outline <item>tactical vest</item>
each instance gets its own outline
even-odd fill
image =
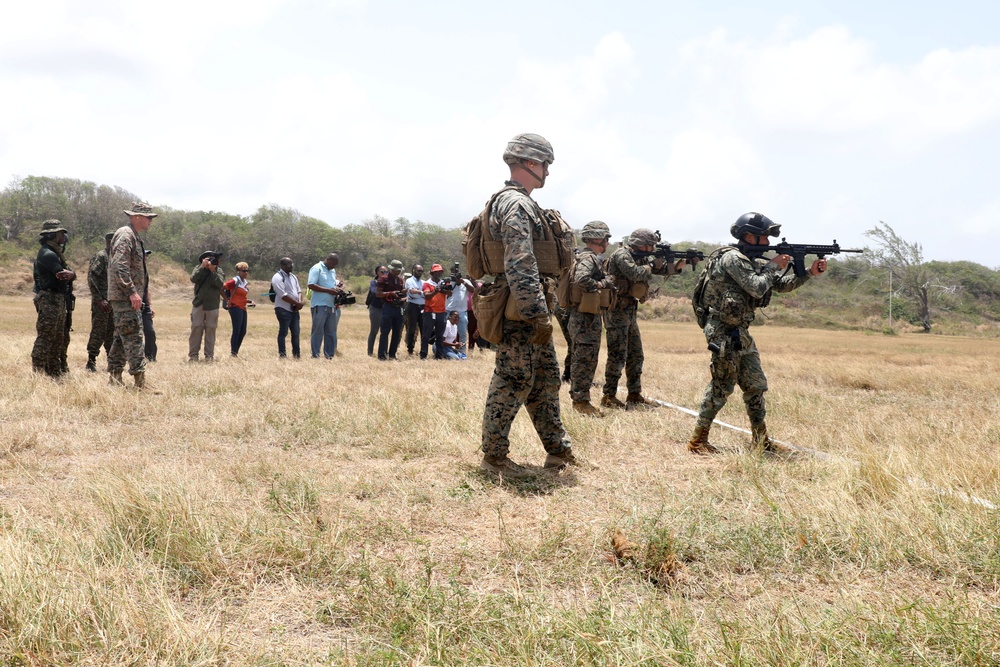
[[[532,242],[534,254],[540,277],[561,278],[572,266],[575,241],[572,230],[556,209],[542,209],[535,204],[537,216],[541,224],[532,230]],[[505,273],[503,240],[494,237],[490,223],[491,213],[497,197],[508,190],[522,190],[517,186],[508,185],[493,195],[479,215],[472,219],[464,229],[462,244],[468,271],[475,280],[487,275],[501,275]]]
[[[760,298],[756,298],[747,293],[722,267],[722,259],[725,254],[740,250],[734,246],[724,246],[713,251],[705,263],[705,267],[698,279],[692,298],[692,304],[699,326],[703,328],[711,316],[730,326],[748,326],[755,318],[755,309],[769,306],[772,293],[770,289]]]

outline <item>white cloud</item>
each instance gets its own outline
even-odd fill
[[[784,31],[767,40],[732,39],[725,31],[714,31],[709,37],[687,43],[680,52],[692,76],[699,78],[706,105],[746,114],[763,129],[809,132],[840,137],[886,137],[896,146],[921,147],[956,134],[969,131],[1000,118],[1000,47],[973,47],[959,51],[935,50],[908,67],[878,61],[876,45],[856,37],[844,26],[828,26],[799,39],[787,39]]]

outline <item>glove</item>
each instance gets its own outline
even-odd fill
[[[547,345],[552,339],[553,328],[548,314],[534,318],[530,322],[533,327],[533,333],[529,341],[533,345]]]

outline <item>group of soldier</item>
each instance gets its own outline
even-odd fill
[[[564,379],[569,381],[573,408],[586,416],[603,417],[605,413],[590,402],[603,328],[607,331],[608,349],[601,408],[644,409],[658,406],[658,402],[642,395],[643,349],[637,321],[638,304],[645,299],[653,274],[669,276],[684,267],[683,261],[671,265],[652,253],[658,237],[648,229],[638,229],[605,258],[611,233],[604,221],[587,222],[580,235],[586,247],[574,254],[558,244],[573,235],[556,212],[543,210],[530,195],[544,185],[555,156],[551,144],[538,134],[517,134],[502,154],[511,176],[481,215],[494,244],[493,256],[481,258],[495,281],[482,293],[503,294],[501,331],[483,417],[481,468],[506,477],[525,477],[534,473],[508,458],[510,425],[523,404],[547,452],[544,469],[578,464],[561,418],[559,404],[560,372],[552,340],[554,314],[570,342]],[[826,270],[826,259],[816,259],[804,276],[788,275],[789,256],[760,257],[781,227],[757,212],[742,215],[729,229],[737,243],[715,250],[706,260],[703,297],[706,313],[703,329],[711,353],[711,376],[687,450],[700,455],[719,451],[709,440],[711,425],[738,383],[742,391],[755,448],[772,451],[777,445],[768,437],[764,396],[767,384],[755,343],[748,330],[757,309],[767,305],[772,291],[790,292]],[[106,269],[92,261],[90,281],[94,305],[87,368],[93,371],[100,346],[110,340],[108,367],[111,384],[122,385],[125,365],[137,388],[145,387],[146,351],[143,340],[143,314],[149,312],[146,255],[141,236],[156,215],[147,202],[136,202],[126,211],[128,223],[106,238]],[[34,277],[38,335],[31,355],[34,369],[57,378],[68,372],[66,357],[73,306],[72,284],[76,277],[63,256],[68,232],[56,219],[43,223]],[[569,276],[569,297],[556,307],[555,285]],[[623,369],[628,393],[623,403],[616,394]]]
[[[126,364],[137,388],[145,387],[145,365],[147,357],[155,360],[155,336],[152,332],[152,312],[148,300],[147,255],[140,234],[149,228],[152,218],[157,216],[147,202],[137,202],[124,212],[128,217],[128,223],[105,237],[105,250],[97,253],[91,261],[88,279],[92,300],[91,334],[88,343],[87,370],[96,371],[96,359],[102,346],[106,349],[111,384],[122,385]],[[73,285],[76,275],[67,264],[64,255],[68,232],[58,220],[46,220],[39,234],[40,247],[34,266],[34,302],[37,314],[36,337],[32,352],[33,370],[58,378],[68,373],[67,350],[75,300]],[[144,327],[149,334],[144,341]]]
[[[624,245],[605,257],[611,235],[605,222],[589,222],[580,233],[586,247],[572,260],[551,261],[550,242],[559,232],[549,211],[543,210],[530,195],[544,185],[555,157],[551,144],[538,134],[518,134],[508,143],[503,158],[511,173],[502,190],[492,197],[486,211],[490,237],[502,242],[502,267],[493,272],[497,283],[509,294],[504,321],[483,417],[481,469],[505,478],[532,477],[534,471],[509,459],[509,429],[522,404],[526,408],[546,452],[544,469],[558,469],[579,464],[561,418],[559,404],[560,374],[552,339],[551,315],[556,314],[571,343],[566,365],[574,409],[585,415],[604,416],[591,402],[590,391],[597,366],[602,322],[608,336],[608,354],[601,406],[608,408],[649,408],[659,403],[642,395],[641,382],[643,352],[636,316],[639,302],[645,298],[652,274],[669,275],[683,267],[683,261],[671,266],[656,257],[647,264],[637,262],[634,255],[650,257],[657,239],[649,229],[637,229]],[[703,330],[712,353],[711,376],[687,450],[702,455],[720,451],[708,441],[711,425],[738,383],[752,427],[753,447],[765,451],[778,449],[766,432],[764,392],[768,389],[757,349],[748,329],[757,309],[767,305],[772,291],[790,292],[826,270],[826,259],[815,259],[804,277],[786,274],[791,256],[780,254],[767,260],[760,255],[781,227],[757,212],[741,216],[729,229],[737,243],[716,250],[706,259],[706,285],[702,296],[708,312]],[[561,275],[563,280],[571,274],[570,298],[557,309],[552,292]],[[628,394],[624,403],[617,398],[618,383],[624,367]],[[483,255],[484,267],[499,261]]]

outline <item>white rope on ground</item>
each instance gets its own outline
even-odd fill
[[[987,509],[994,510],[998,509],[997,505],[989,501],[967,493],[966,492],[943,488],[916,477],[911,476],[902,481],[908,484],[931,491],[937,495],[955,498],[964,502],[981,506]],[[832,455],[828,453],[771,438],[772,441],[793,451],[809,455],[820,460],[847,462],[860,469],[861,463],[851,458]],[[658,405],[676,410],[696,417],[700,416],[696,411],[656,399],[650,399]],[[732,430],[752,435],[752,431],[715,419],[713,423]]]

